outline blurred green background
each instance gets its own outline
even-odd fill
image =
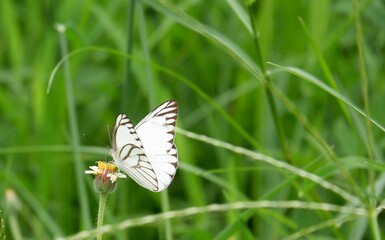
[[[108,134],[118,112],[125,112],[135,124],[156,106],[168,99],[176,99],[179,105],[178,131],[176,136],[180,165],[177,175],[166,193],[159,194],[143,189],[130,179],[119,181],[117,190],[108,198],[105,223],[115,225],[127,222],[133,225],[108,232],[104,239],[265,239],[380,239],[384,234],[385,221],[381,211],[385,185],[384,162],[385,37],[385,4],[381,0],[301,1],[258,1],[251,3],[244,1],[152,1],[63,1],[1,0],[0,7],[0,207],[4,227],[0,225],[0,238],[5,235],[10,239],[48,239],[71,236],[95,228],[98,198],[92,187],[92,177],[84,174],[84,170],[99,160],[112,160],[108,155],[110,143]],[[179,216],[175,213],[199,205],[198,213]],[[215,213],[211,207],[215,203],[228,204],[226,209]],[[152,214],[158,214],[147,225],[139,221]],[[245,203],[262,204],[263,207],[250,206]],[[318,203],[331,203],[336,209],[329,205],[322,207]],[[47,90],[51,75],[52,84],[48,95]],[[171,214],[170,220],[164,220],[166,213]],[[57,26],[66,27],[61,34]]]

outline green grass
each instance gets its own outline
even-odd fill
[[[0,4],[0,143],[0,239],[11,239],[94,238],[99,199],[92,186],[92,177],[83,172],[98,160],[108,160],[109,142],[108,133],[118,112],[125,112],[135,124],[153,108],[167,99],[177,99],[179,107],[176,141],[180,163],[176,177],[166,193],[157,194],[141,188],[131,180],[119,180],[116,191],[108,197],[104,222],[106,229],[104,239],[379,239],[385,235],[382,212],[384,193],[385,113],[383,105],[385,93],[384,69],[385,29],[383,23],[385,5],[380,1],[258,1],[250,5],[245,1],[91,1],[36,2],[3,0]],[[58,32],[57,23],[65,27],[65,32]]]

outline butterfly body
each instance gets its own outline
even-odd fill
[[[121,113],[117,116],[112,136],[112,147],[110,154],[118,168],[127,174],[140,185],[152,191],[159,192],[167,188],[172,181],[175,175],[178,163],[177,150],[174,144],[175,128],[177,113],[177,102],[173,100],[165,102],[156,108],[135,126],[131,122],[125,114]]]

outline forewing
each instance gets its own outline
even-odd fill
[[[111,154],[116,165],[140,185],[152,191],[158,191],[158,183],[157,176],[149,160],[144,151],[142,142],[139,138],[137,133],[131,122],[125,114],[119,114],[117,117],[112,136],[112,149]]]
[[[161,191],[168,187],[175,175],[178,163],[177,151],[174,143],[175,127],[178,110],[176,101],[170,100],[160,105],[153,111],[148,114],[135,128],[138,135],[143,145],[144,150],[156,175],[158,182],[158,191]]]
[[[138,136],[133,125],[126,115],[122,113],[121,113],[117,116],[112,136],[112,146],[114,151],[115,149],[118,153],[125,145],[130,144],[137,146],[140,148],[143,148],[141,141]]]

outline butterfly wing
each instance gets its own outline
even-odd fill
[[[110,153],[119,169],[123,171],[127,174],[141,186],[155,192],[159,190],[157,176],[149,160],[144,151],[143,145],[133,125],[126,115],[121,113],[117,117],[112,136],[112,149]]]
[[[135,128],[141,142],[146,155],[155,173],[158,185],[158,191],[162,191],[168,187],[174,178],[178,164],[177,150],[174,144],[175,128],[178,110],[176,100],[171,100],[165,102],[156,108],[145,117]]]

